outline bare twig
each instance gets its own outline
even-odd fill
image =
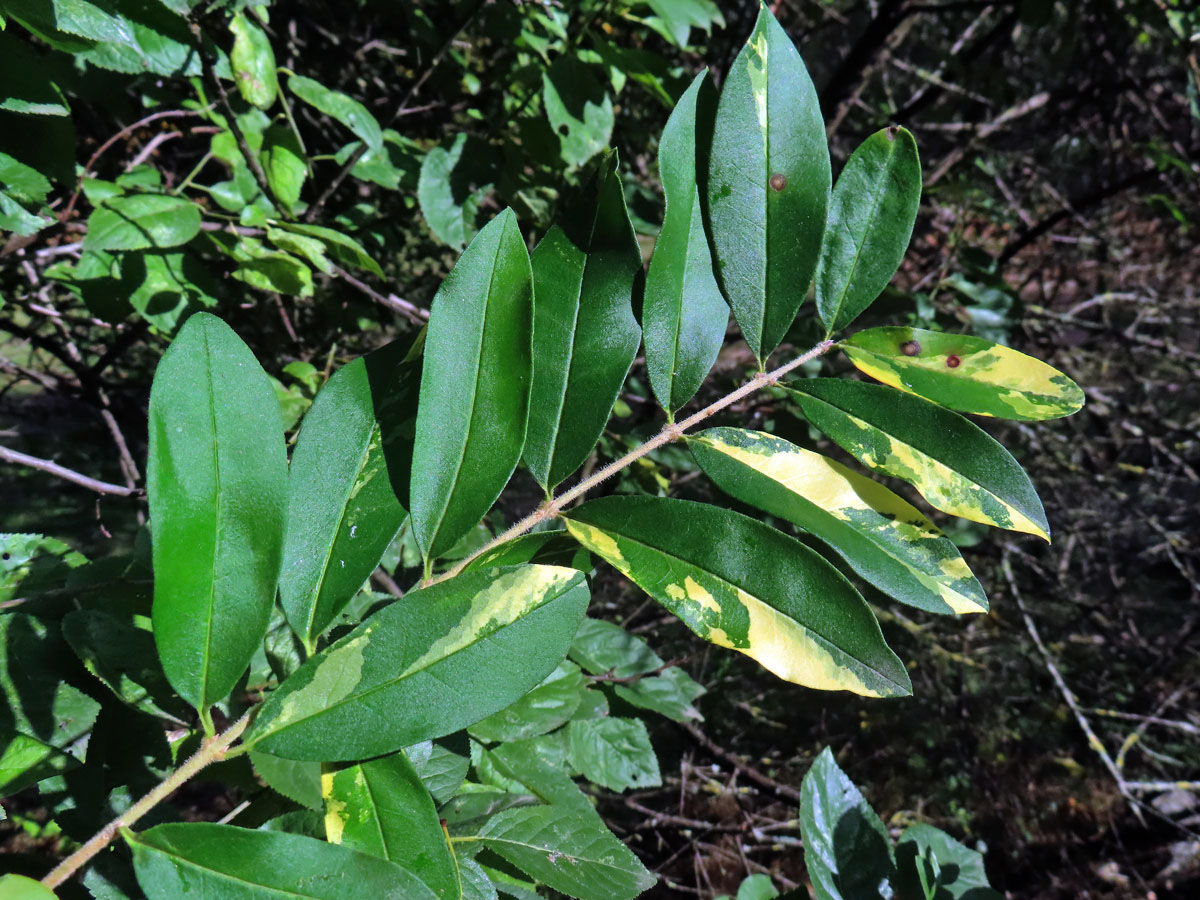
[[[714,742],[697,726],[690,723],[678,723],[694,740],[716,756],[729,764],[748,778],[785,799],[798,802],[801,796],[799,791],[774,779],[742,761],[734,754]]]
[[[62,466],[53,461],[31,456],[0,445],[0,461],[8,462],[43,471],[101,494],[120,496],[140,496],[143,492],[137,488],[118,485],[98,480]]]
[[[376,302],[400,314],[416,325],[424,325],[428,320],[429,315],[428,311],[391,293],[385,295],[350,274],[345,270],[335,265],[331,269],[338,277]]]

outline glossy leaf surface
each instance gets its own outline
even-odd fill
[[[268,109],[274,102],[278,88],[275,60],[269,39],[262,29],[242,13],[236,13],[230,21],[229,27],[234,36],[234,42],[229,58],[230,63],[239,92],[246,102],[261,109]]]
[[[512,210],[505,210],[477,235],[435,295],[427,332],[413,458],[411,511],[414,533],[425,557],[435,557],[447,550],[480,521],[505,486],[521,455],[525,440],[531,370],[532,278],[528,254]]]
[[[288,79],[288,89],[299,98],[346,127],[377,153],[383,149],[383,135],[378,121],[363,104],[341,92],[330,89],[310,78],[294,75]]]
[[[708,476],[726,493],[763,511],[796,524],[832,547],[861,578],[902,602],[931,612],[959,614],[988,611],[985,595],[955,545],[911,505],[885,487],[828,458],[766,433],[732,428],[714,428],[689,438],[689,448]]]
[[[672,412],[687,403],[710,372],[723,343],[729,314],[714,275],[711,251],[705,231],[696,169],[698,108],[712,106],[714,93],[708,72],[701,73],[678,101],[664,129],[659,146],[659,172],[665,196],[665,212],[646,280],[643,313],[646,366],[651,385],[660,406]]]
[[[846,327],[880,295],[900,265],[909,243],[921,197],[921,170],[915,139],[906,129],[891,127],[871,135],[856,149],[841,172],[832,196],[815,283],[817,311],[831,334]]]
[[[812,424],[867,467],[910,482],[932,506],[949,514],[1006,529],[1037,535],[1049,541],[1049,528],[1042,505],[1028,476],[1007,450],[968,420],[935,404],[891,388],[841,379],[819,378],[790,383],[790,394]]]
[[[584,697],[585,685],[581,670],[574,664],[564,660],[542,683],[511,705],[470,727],[470,734],[478,740],[494,742],[518,740],[544,734],[568,722],[579,707]]]
[[[805,862],[818,900],[873,900],[891,896],[890,889],[881,894],[893,873],[893,854],[887,830],[856,787],[837,765],[830,750],[826,748],[814,762],[802,783],[800,811],[800,822],[805,851]]]
[[[470,764],[468,742],[465,736],[461,736],[461,753],[456,751],[454,738],[449,738],[444,741],[423,741],[405,748],[404,753],[420,777],[436,803],[443,804],[452,797],[465,780]]]
[[[18,874],[7,874],[0,877],[0,900],[57,900],[56,894],[36,880]]]
[[[860,331],[839,345],[859,370],[885,384],[963,412],[1008,419],[1027,420],[1051,419],[1073,414],[1084,406],[1084,394],[1077,384],[1061,372],[1038,359],[978,337],[903,327],[884,327]]]
[[[868,696],[902,696],[912,691],[904,666],[887,647],[869,607],[845,577],[811,549],[759,522],[722,508],[681,500],[617,496],[592,501],[572,511],[566,523],[572,534],[671,611],[703,639],[746,654],[783,679],[819,689],[849,691]]]
[[[464,574],[429,588],[414,591],[367,619],[357,628],[303,665],[267,700],[244,742],[286,758],[324,760],[360,759],[392,752],[402,747],[459,730],[505,707],[537,685],[561,662],[590,598],[581,572],[550,566],[524,566]]]
[[[149,900],[173,900],[193,894],[229,900],[438,900],[438,895],[408,871],[388,861],[344,847],[302,835],[205,823],[162,824],[137,835],[124,832],[131,848],[138,882]]]
[[[641,255],[629,220],[615,153],[604,160],[597,177],[594,203],[585,210],[572,210],[569,218],[549,231],[532,254],[536,301],[534,309],[533,384],[530,396],[529,429],[524,454],[525,463],[543,488],[551,489],[582,465],[601,435],[639,345],[641,332],[632,312],[632,296],[636,277],[641,270]]]
[[[407,515],[392,485],[407,487],[409,473],[404,463],[411,455],[411,440],[420,374],[420,363],[406,358],[402,345],[392,344],[342,367],[320,390],[304,420],[293,456],[289,478],[289,520],[279,585],[283,608],[294,631],[311,646],[370,576]]]
[[[452,900],[461,896],[455,862],[430,794],[404,753],[400,752],[326,773],[322,778],[322,792],[326,806],[326,833],[329,841],[391,861],[416,875],[442,900]]]
[[[803,301],[817,265],[826,218],[831,172],[825,128],[815,89],[796,48],[768,9],[763,5],[754,30],[731,67],[722,88],[715,119],[707,191],[708,217],[721,286],[752,352],[763,362],[782,340]]]
[[[265,634],[279,573],[287,500],[287,462],[278,403],[267,376],[247,346],[223,321],[201,312],[188,320],[159,363],[150,395],[147,487],[153,534],[154,597],[153,624],[155,641],[168,681],[185,700],[202,710],[226,696],[245,670]]]

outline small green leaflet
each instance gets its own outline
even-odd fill
[[[818,689],[851,691],[866,696],[902,696],[912,693],[906,669],[885,644],[877,622],[862,597],[840,573],[814,551],[762,523],[726,509],[688,501],[648,497],[615,496],[589,502],[571,512],[566,526],[585,547],[603,558],[677,616],[699,636],[715,644],[744,653],[783,679]]]
[[[756,26],[726,77],[716,111],[707,189],[707,213],[721,287],[752,352],[763,363],[787,333],[805,296],[817,265],[830,192],[831,172],[825,128],[815,89],[799,54],[766,5],[762,5]]]
[[[278,403],[265,373],[243,341],[222,320],[203,312],[190,317],[159,363],[150,395],[147,487],[153,534],[154,590],[153,633],[167,678],[181,696],[202,712],[226,696],[244,672],[266,632],[280,568],[287,500],[287,461]]]
[[[445,146],[436,146],[429,151],[422,163],[418,180],[417,195],[422,214],[434,235],[449,246],[461,250],[474,235],[481,202],[486,198],[493,185],[485,181],[489,174],[486,164],[490,150],[478,140],[472,141],[466,133],[459,133]]]
[[[288,80],[288,88],[295,96],[342,124],[363,141],[374,151],[381,151],[383,146],[382,130],[377,120],[364,105],[345,94],[328,88],[313,79],[293,74]]]
[[[529,257],[513,211],[507,209],[478,233],[435,295],[428,326],[414,448],[411,488],[412,527],[423,555],[428,561],[450,549],[480,521],[508,482],[525,444],[531,371],[532,279]]]
[[[57,900],[56,894],[36,880],[18,874],[8,874],[0,877],[0,899],[5,900]]]
[[[0,796],[8,797],[27,787],[45,779],[76,768],[81,764],[79,760],[34,737],[0,728]]]
[[[723,344],[729,313],[714,276],[711,252],[705,231],[696,169],[697,115],[710,115],[714,92],[707,71],[700,74],[680,99],[665,126],[659,146],[659,170],[666,201],[665,217],[655,245],[646,281],[643,314],[646,367],[651,386],[661,406],[672,413],[688,401],[707,377]]]
[[[839,345],[860,371],[890,386],[962,412],[1018,420],[1043,420],[1072,415],[1084,405],[1084,392],[1066,375],[1040,360],[982,338],[903,327],[883,327],[860,331]]]
[[[558,567],[528,565],[465,573],[453,579],[411,593],[389,605],[304,664],[269,697],[245,737],[244,744],[286,758],[328,761],[365,759],[462,729],[509,705],[537,685],[562,661],[590,599],[582,572]]]
[[[842,379],[820,378],[792,382],[788,392],[814,426],[868,467],[910,482],[932,506],[949,514],[1001,528],[1037,535],[1049,542],[1049,528],[1041,502],[1026,473],[1003,446],[965,418],[924,399],[886,387]]]
[[[616,156],[614,152],[603,160],[596,181],[595,202],[573,211],[569,219],[551,229],[531,255],[535,284],[533,370],[528,433],[524,450],[525,465],[548,491],[581,466],[597,443],[637,351],[642,336],[631,306],[636,276],[641,272],[641,257],[626,208]]]
[[[260,109],[267,110],[274,102],[278,88],[274,54],[267,34],[240,11],[231,18],[229,28],[234,36],[234,44],[229,56],[229,60],[239,92],[245,101]]]
[[[904,603],[932,612],[960,614],[988,611],[985,595],[954,544],[912,506],[885,487],[832,460],[766,433],[732,428],[714,428],[688,439],[694,458],[716,484],[733,497],[801,527],[833,548],[860,577]]]
[[[846,327],[879,296],[899,266],[908,247],[919,206],[922,185],[921,170],[915,139],[906,129],[893,127],[875,133],[857,148],[841,172],[833,192],[816,279],[816,300],[818,312],[830,335]]]

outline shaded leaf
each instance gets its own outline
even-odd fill
[[[198,234],[201,224],[200,208],[185,198],[156,194],[132,194],[109,198],[90,215],[84,243],[85,250],[134,250],[154,247],[167,248],[185,243]]]
[[[569,721],[582,702],[584,690],[584,678],[578,666],[565,661],[539,685],[511,705],[471,726],[469,730],[472,736],[479,740],[494,742],[519,740],[547,733]]]
[[[486,165],[490,149],[479,140],[472,141],[466,133],[459,133],[445,146],[431,148],[421,165],[417,194],[422,214],[436,237],[450,246],[461,250],[477,231],[476,224],[482,202],[490,192],[492,185],[487,183],[490,172]]]
[[[79,760],[37,739],[21,733],[4,730],[0,732],[0,796],[6,797],[48,778],[76,768],[81,764]]]
[[[983,855],[963,845],[939,829],[928,825],[919,824],[910,827],[901,834],[896,847],[897,871],[896,883],[899,896],[904,900],[1000,900],[1005,896],[990,887],[984,866]]]
[[[657,758],[651,745],[645,725],[640,719],[616,718],[601,718],[571,722],[567,730],[570,746],[570,758],[573,765],[590,781],[613,791],[622,792],[628,789],[658,787],[662,784]]]
[[[456,752],[454,735],[442,741],[429,740],[404,748],[404,752],[437,804],[445,803],[454,795],[465,779],[470,765],[467,737],[460,735],[461,741],[461,752]]]
[[[375,151],[382,151],[383,139],[382,130],[377,120],[364,105],[345,94],[328,88],[313,79],[293,74],[288,80],[288,89],[297,97],[346,127]]]
[[[724,27],[725,22],[717,4],[714,0],[647,0],[647,5],[663,20],[666,35],[680,47],[687,47],[690,32],[693,27],[710,33],[713,27]]]
[[[704,687],[694,680],[681,668],[673,666],[664,670],[658,675],[638,679],[628,684],[613,684],[613,692],[623,700],[639,708],[651,710],[678,722],[695,721],[703,718],[693,705],[694,701],[706,692]]]
[[[291,128],[281,123],[274,123],[264,131],[261,162],[268,184],[276,198],[290,211],[296,207],[308,172],[304,151]]]
[[[614,121],[613,103],[602,82],[602,70],[581,60],[576,55],[564,54],[559,56],[543,75],[542,97],[549,123],[560,142],[562,160],[571,166],[580,166],[609,145]]]

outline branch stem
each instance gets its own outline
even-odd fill
[[[12,463],[43,471],[84,487],[97,493],[128,497],[141,495],[142,491],[133,486],[123,486],[101,481],[62,466],[53,461],[31,456],[0,445],[0,461]]]
[[[668,423],[652,438],[583,480],[563,493],[545,502],[502,534],[487,543],[446,572],[427,583],[434,584],[459,575],[470,563],[499,546],[528,532],[542,522],[558,516],[563,509],[595,487],[655,450],[683,437],[685,432],[722,410],[764,387],[776,384],[784,375],[827,352],[835,343],[825,339],[800,356],[769,372],[761,372],[737,389],[677,423]]]
[[[180,767],[125,812],[111,822],[52,870],[41,882],[49,888],[57,888],[112,841],[120,829],[133,824],[199,772],[212,763],[223,759],[230,746],[239,738],[249,723],[250,714],[247,713],[222,734],[206,739],[199,750]]]

